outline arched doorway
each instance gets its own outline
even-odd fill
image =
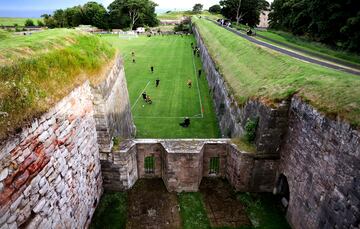
[[[280,174],[280,175],[277,181],[276,188],[276,194],[280,196],[281,202],[286,209],[289,203],[290,198],[290,194],[288,182],[286,177],[284,174]]]

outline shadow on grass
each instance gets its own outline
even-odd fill
[[[104,193],[96,210],[93,217],[90,227],[90,229],[122,229],[126,227],[127,215],[127,192],[108,192]]]

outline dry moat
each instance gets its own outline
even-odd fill
[[[160,179],[144,179],[138,180],[134,187],[126,192],[108,192],[104,194],[94,215],[90,228],[142,228],[146,229],[169,228],[243,228],[290,228],[285,219],[285,210],[281,205],[278,198],[274,198],[271,194],[255,194],[235,192],[226,180],[217,178],[207,178],[202,180],[199,192],[181,193],[168,192],[162,180]]]

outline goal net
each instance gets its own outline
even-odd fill
[[[125,39],[129,40],[135,38],[139,37],[137,36],[139,35],[135,32],[133,31],[130,31],[126,32],[119,32],[119,38],[121,39]]]

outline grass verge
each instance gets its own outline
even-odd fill
[[[81,85],[85,80],[89,80],[94,84],[98,83],[104,75],[104,70],[114,57],[115,49],[108,44],[97,37],[92,35],[65,29],[56,29],[34,34],[30,36],[21,36],[5,35],[0,41],[0,111],[2,112],[0,118],[0,139],[5,138],[10,132],[19,131],[28,122],[39,116],[45,112],[77,86]]]
[[[257,30],[256,33],[269,39],[264,39],[256,36],[256,38],[278,45],[277,43],[267,40],[270,39],[279,42],[296,49],[297,50],[302,50],[309,54],[313,54],[317,56],[326,58],[329,57],[338,60],[344,61],[348,63],[354,64],[356,67],[360,68],[360,56],[355,54],[343,51],[335,50],[320,43],[307,40],[307,39],[295,36],[289,33],[281,31],[275,31],[271,30],[267,31],[263,31]]]
[[[19,26],[24,26],[27,19],[29,19],[33,20],[34,24],[37,25],[39,20],[40,21],[44,22],[42,18],[22,18],[4,17],[0,17],[0,27],[1,25],[6,26],[14,26],[14,24],[17,24]]]
[[[326,60],[334,61],[338,61],[341,63],[350,65],[356,68],[360,68],[360,56],[356,54],[340,50],[337,50],[324,44],[307,39],[304,37],[296,36],[290,33],[282,31],[274,30],[262,30],[256,29],[256,34],[261,36],[254,36],[258,39],[269,43],[302,52],[306,55],[313,56],[317,58],[322,58]],[[249,28],[248,26],[241,24],[237,25],[234,23],[231,27],[241,31],[246,32]]]
[[[208,11],[205,10],[198,14],[194,13],[191,11],[171,11],[167,13],[163,13],[158,15],[157,18],[160,20],[178,20],[182,18],[183,17],[190,17],[194,15],[203,16],[205,16],[212,19],[222,18],[223,16],[219,14],[215,14],[211,13]]]
[[[360,77],[346,73],[303,62],[256,45],[206,20],[195,18],[193,19],[215,63],[219,68],[220,72],[228,83],[237,100],[240,105],[244,104],[250,99],[258,99],[270,104],[275,104],[280,101],[288,98],[295,94],[299,95],[303,100],[311,104],[319,111],[331,118],[338,118],[347,120],[353,127],[358,128],[360,125],[360,90]]]
[[[127,192],[116,192],[110,193],[104,193],[96,210],[89,228],[94,229],[98,229],[105,228],[110,229],[121,228],[125,228],[126,224],[127,216]]]
[[[196,192],[196,193],[178,193],[180,208],[180,214],[183,222],[183,228],[186,229],[209,229],[210,227],[210,223],[205,210],[204,204],[202,198],[201,193]]]
[[[237,193],[237,199],[243,203],[246,207],[246,211],[251,221],[255,228],[262,229],[291,229],[287,222],[284,216],[285,214],[281,207],[277,198],[270,193],[263,193],[259,194],[253,193],[254,194],[246,193]]]

